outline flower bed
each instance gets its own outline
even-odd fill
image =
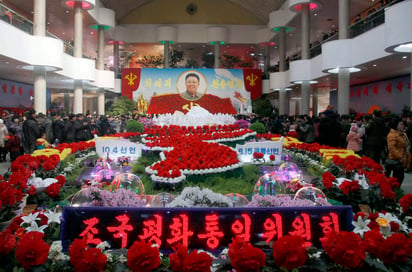
[[[353,216],[354,231],[329,231],[322,241],[322,248],[304,247],[304,240],[299,236],[286,235],[276,240],[270,247],[269,251],[260,249],[258,245],[253,245],[238,237],[231,242],[226,250],[214,255],[198,250],[189,251],[184,245],[176,244],[173,254],[164,255],[155,247],[145,241],[136,240],[129,249],[113,250],[103,241],[95,247],[87,244],[85,240],[76,239],[70,247],[67,253],[62,252],[62,247],[56,234],[59,222],[57,213],[47,209],[16,217],[7,229],[0,233],[0,268],[10,271],[20,268],[42,271],[52,270],[57,271],[123,271],[129,269],[134,271],[224,271],[235,269],[239,271],[276,271],[280,269],[301,269],[305,271],[345,271],[354,269],[391,271],[400,270],[407,271],[411,266],[412,246],[412,235],[407,224],[411,211],[412,195],[403,195],[396,180],[384,176],[380,165],[365,157],[345,156],[345,150],[334,151],[335,155],[321,156],[326,146],[302,144],[287,136],[285,146],[291,155],[314,171],[319,178],[316,184],[329,198],[351,205],[355,211],[359,210],[359,204],[369,205],[370,210],[366,213],[360,211]],[[56,205],[64,205],[64,193],[70,190],[71,184],[57,175],[70,165],[65,162],[70,158],[69,154],[78,155],[93,147],[93,142],[60,145],[54,150],[46,150],[37,154],[20,156],[11,166],[12,171],[7,180],[0,182],[1,211],[12,209],[12,206],[19,202],[23,193],[28,193],[30,198],[36,195],[35,188],[27,186],[27,180],[34,172],[38,177],[58,178],[58,182],[49,185],[45,191],[48,196],[41,205],[52,207]],[[164,168],[166,175],[176,171],[174,165],[186,162],[179,171],[183,172],[187,169],[195,171],[223,168],[237,163],[230,148],[218,145],[213,148],[191,135],[178,138],[176,135],[176,145],[182,148],[163,151],[163,160],[151,166]],[[153,146],[175,147],[160,141]],[[268,139],[276,139],[277,135],[256,135]],[[189,159],[197,158],[193,165]],[[212,133],[203,140],[214,137]],[[160,129],[155,135],[164,133]],[[188,145],[191,155],[186,153]],[[213,165],[210,160],[218,161]],[[81,163],[80,159],[74,166]],[[218,139],[222,138],[220,133]]]

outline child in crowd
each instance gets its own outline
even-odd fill
[[[10,161],[13,162],[17,157],[21,155],[20,150],[20,139],[15,129],[14,128],[10,128],[9,131],[9,135],[10,137],[6,145],[6,149],[10,154]]]
[[[47,141],[46,139],[46,135],[43,130],[42,132],[42,136],[40,138],[36,139],[36,149],[40,150],[45,148],[50,147],[50,145]]]
[[[358,128],[356,125],[352,125],[348,134],[346,138],[347,142],[347,148],[348,150],[352,150],[356,152],[359,152],[360,150],[360,145],[362,142],[361,136],[358,132]]]

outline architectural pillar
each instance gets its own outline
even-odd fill
[[[46,99],[47,86],[46,88],[46,71],[45,67],[41,67],[35,66],[33,71],[34,75],[34,108],[38,113],[40,112],[46,114],[47,110]],[[33,34],[36,36],[42,36],[42,37],[46,36],[46,0],[35,0],[34,3],[33,26]]]
[[[164,68],[169,68],[170,66],[169,62],[170,54],[170,50],[169,45],[170,47],[170,41],[164,41]]]
[[[267,78],[269,77],[269,73],[270,59],[270,42],[268,42],[263,44],[263,56],[264,60],[263,73]]]
[[[46,114],[47,110],[46,101],[46,75],[45,68],[43,67],[35,67],[34,70],[34,109],[35,109],[37,113],[42,113]]]
[[[68,114],[72,112],[70,105],[70,94],[68,93],[64,93],[63,99],[64,111],[67,115]]]
[[[220,68],[220,42],[215,42],[214,45],[214,68]]]
[[[102,26],[98,26],[98,56],[96,68],[99,70],[104,70],[104,27]],[[97,111],[99,115],[104,115],[105,113],[104,102],[105,96],[104,89],[100,87],[97,91],[97,101],[98,99],[97,108],[98,106]],[[103,106],[100,102],[100,100],[103,100]]]
[[[74,51],[73,56],[76,58],[82,58],[83,54],[83,31],[82,2],[76,1],[74,4]],[[74,98],[73,111],[75,114],[79,113],[83,113],[83,97],[82,80],[75,80],[74,85]]]
[[[286,71],[286,31],[285,27],[280,27],[279,30],[279,42],[278,46],[279,54],[279,71],[281,72]]]
[[[279,115],[283,115],[287,114],[287,107],[286,107],[288,102],[287,97],[287,91],[282,89],[279,92]]]
[[[342,115],[343,114],[349,114],[349,107],[350,77],[350,73],[348,68],[339,68],[338,75],[338,114]],[[350,0],[339,0],[339,40],[348,39],[349,37],[350,8]]]
[[[302,60],[306,59],[310,59],[310,45],[309,47],[310,41],[310,7],[308,3],[302,4],[301,19],[301,56]],[[303,80],[301,86],[301,115],[309,115],[310,93],[310,82]]]
[[[338,82],[338,114],[342,115],[345,114],[349,114],[349,99],[350,95],[349,94],[350,90],[349,89],[350,75],[349,68],[341,68],[339,69]]]
[[[301,89],[302,93],[301,94],[302,99],[301,102],[301,114],[304,115],[309,115],[310,99],[310,81],[303,81],[301,85]]]
[[[120,69],[119,53],[120,51],[119,46],[120,42],[118,41],[114,41],[113,44],[113,63],[115,76],[116,78],[121,74]]]
[[[301,98],[296,98],[295,101],[295,115],[300,115],[302,114],[301,107]]]
[[[318,114],[318,89],[316,86],[313,88],[312,105],[312,116],[317,116]]]

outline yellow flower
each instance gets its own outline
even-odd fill
[[[377,222],[379,226],[383,227],[387,227],[389,225],[389,221],[385,218],[380,217],[376,219],[376,223]]]

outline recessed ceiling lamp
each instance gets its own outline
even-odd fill
[[[359,68],[354,67],[351,67],[347,68],[343,68],[345,69],[349,69],[349,73],[353,73],[361,71],[361,69]],[[336,74],[340,72],[338,71],[342,68],[338,67],[336,68],[330,69],[326,72]]]
[[[394,51],[399,52],[409,53],[412,52],[412,43],[408,43],[406,44],[402,44],[394,48]]]

